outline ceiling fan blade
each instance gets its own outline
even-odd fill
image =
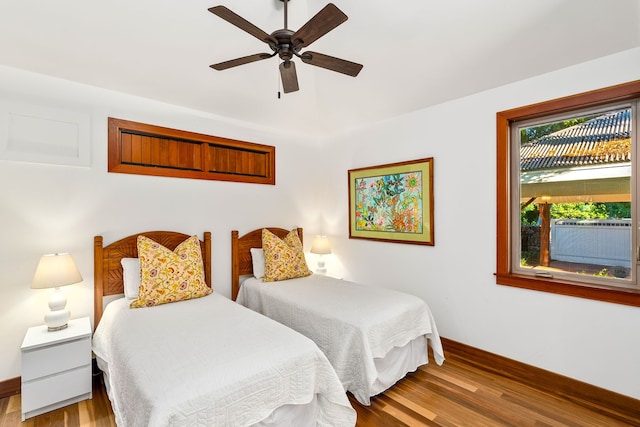
[[[303,46],[308,46],[319,38],[326,34],[347,20],[348,18],[344,13],[333,4],[329,3],[297,31],[290,37],[294,45],[297,49]]]
[[[232,24],[262,41],[269,44],[277,44],[277,41],[270,35],[224,6],[219,5],[208,9],[210,12]]]
[[[301,56],[302,61],[308,64],[320,67],[341,73],[351,76],[356,77],[363,67],[363,65],[349,61],[315,52],[304,52]]]
[[[264,53],[255,54],[247,56],[210,65],[210,67],[219,71],[245,64],[273,57],[275,55]]]
[[[287,93],[298,91],[299,89],[296,71],[295,67],[295,63],[291,61],[286,61],[281,63],[279,67],[280,69],[281,76],[283,87],[284,92]]]

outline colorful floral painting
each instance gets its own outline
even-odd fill
[[[356,229],[361,230],[409,233],[422,233],[423,226],[422,221],[422,174],[419,170],[414,172],[360,178],[355,180],[356,204],[355,208],[356,222]]]
[[[416,160],[349,170],[349,237],[411,244],[434,245],[433,214],[433,157]]]

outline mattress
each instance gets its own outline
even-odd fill
[[[195,425],[220,426],[278,425],[278,410],[303,418],[296,424],[354,426],[356,415],[338,379],[325,356],[311,340],[275,322],[245,308],[216,293],[205,297],[147,308],[129,309],[127,299],[116,300],[108,305],[93,337],[93,349],[103,370],[107,372],[107,387],[117,423],[122,426],[191,426]]]
[[[265,282],[251,277],[244,279],[236,302],[297,330],[314,341],[323,351],[335,369],[345,389],[351,392],[358,401],[366,405],[370,404],[370,397],[383,391],[419,366],[428,362],[427,343],[431,347],[437,364],[443,364],[444,354],[434,319],[428,306],[423,300],[415,296],[387,289],[364,285],[320,275],[314,274],[306,277],[276,282]]]

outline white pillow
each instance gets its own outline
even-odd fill
[[[140,263],[138,258],[122,258],[121,263],[123,270],[124,293],[126,298],[131,300],[138,299],[139,289],[141,282]]]
[[[260,279],[264,278],[265,272],[265,259],[264,252],[262,248],[250,248],[251,258],[252,256],[253,273],[255,278]]]

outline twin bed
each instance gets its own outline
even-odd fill
[[[368,406],[371,397],[382,392],[419,366],[428,363],[428,342],[438,365],[442,363],[444,356],[435,323],[427,305],[421,299],[406,294],[317,275],[265,283],[255,277],[251,249],[262,248],[262,228],[239,237],[238,231],[232,231],[232,297],[238,304],[211,289],[211,233],[205,232],[202,240],[180,233],[159,231],[134,234],[104,246],[102,236],[94,237],[94,326],[93,347],[118,426],[190,426],[195,425],[254,426],[353,426],[357,417],[345,392],[349,391],[360,402]],[[144,303],[140,281],[147,277],[146,252],[138,254],[141,238],[171,254],[190,239],[197,248],[191,248],[201,259],[205,295],[169,303]],[[288,230],[269,227],[270,232],[282,239]],[[297,229],[302,250],[302,229]],[[130,308],[140,300],[139,308]]]
[[[263,247],[263,229],[256,229],[240,237],[238,231],[232,231],[232,298],[241,304],[286,325],[310,338],[320,347],[331,363],[342,383],[345,390],[351,392],[361,404],[370,405],[370,398],[386,390],[407,374],[428,362],[428,343],[431,347],[436,364],[443,364],[444,354],[434,319],[426,303],[417,297],[387,289],[368,286],[316,274],[286,280],[265,282],[254,272],[254,268],[260,271],[262,261],[252,257],[252,251]],[[273,227],[266,230],[283,240],[291,231]],[[298,227],[297,234],[301,244],[303,239],[302,229]]]
[[[105,383],[118,426],[189,426],[198,425],[245,426],[249,425],[354,426],[356,416],[336,374],[325,356],[311,340],[279,323],[235,303],[216,292],[200,297],[143,308],[130,308],[131,300],[126,292],[128,284],[123,279],[122,259],[130,260],[138,258],[137,236],[142,235],[172,251],[191,236],[173,232],[149,232],[132,235],[103,247],[101,235],[94,238],[95,329],[93,348],[99,368],[104,372]],[[206,285],[211,287],[211,234],[206,231],[200,244]],[[104,297],[119,296],[124,294],[103,307]]]

